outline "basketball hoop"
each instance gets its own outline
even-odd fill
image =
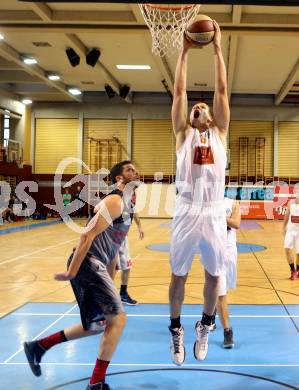
[[[177,52],[182,48],[183,40],[183,34],[188,24],[198,13],[200,8],[200,4],[153,4],[146,3],[142,4],[139,4],[140,9],[146,23],[150,30],[152,37],[152,49],[153,53],[162,57],[166,55],[170,56]]]

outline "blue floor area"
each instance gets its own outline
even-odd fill
[[[47,226],[55,225],[63,222],[59,220],[55,220],[53,221],[48,221],[26,224],[18,226],[14,226],[1,229],[0,230],[0,235],[3,235],[18,232],[22,231],[26,231],[35,229]]]
[[[240,228],[242,229],[253,230],[261,230],[264,228],[261,225],[254,221],[248,220],[243,220],[242,219]]]
[[[244,253],[262,251],[267,249],[267,247],[255,244],[245,243],[237,243],[237,249],[238,253]],[[146,247],[150,250],[164,252],[170,252],[170,243],[161,243],[159,244],[155,244],[149,245]],[[193,254],[200,254],[199,250],[195,249]]]
[[[160,389],[169,390],[238,390],[258,390],[299,389],[299,335],[298,331],[299,305],[289,305],[285,307],[278,305],[231,305],[230,309],[235,341],[235,349],[225,351],[222,347],[223,332],[218,320],[216,330],[210,336],[209,351],[205,362],[197,362],[193,356],[193,345],[195,338],[194,326],[203,307],[195,305],[184,305],[182,320],[185,330],[186,361],[184,366],[176,367],[171,363],[169,351],[168,316],[168,305],[145,304],[128,308],[128,322],[119,346],[109,367],[107,381],[114,390]],[[1,344],[0,353],[1,389],[39,390],[62,389],[85,389],[97,355],[99,336],[95,336],[62,344],[55,347],[44,356],[42,367],[43,375],[38,378],[33,376],[26,362],[21,346],[24,340],[43,337],[80,321],[78,309],[74,304],[44,303],[31,303],[0,319]]]

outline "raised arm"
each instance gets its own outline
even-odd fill
[[[184,42],[182,51],[178,58],[175,75],[174,90],[174,94],[172,108],[172,118],[173,130],[177,140],[177,148],[184,142],[185,136],[185,131],[187,128],[187,109],[188,111],[187,102],[186,86],[187,70],[188,51],[191,45],[184,36]]]
[[[215,34],[213,43],[214,47],[215,67],[215,89],[213,105],[213,112],[215,121],[218,128],[220,132],[226,136],[228,130],[230,117],[230,112],[227,91],[227,77],[226,68],[222,53],[221,46],[221,34],[219,26],[216,21],[213,21],[215,30]]]
[[[63,281],[70,280],[74,278],[77,274],[83,261],[86,256],[95,237],[107,229],[114,219],[118,218],[122,212],[122,202],[121,198],[117,195],[111,195],[103,200],[98,208],[94,217],[90,221],[86,227],[85,231],[81,235],[77,246],[73,255],[73,257],[67,272],[57,274],[54,276],[56,280]]]

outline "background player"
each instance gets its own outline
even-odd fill
[[[238,201],[225,197],[225,204],[227,219],[227,233],[226,256],[226,260],[224,269],[219,278],[219,296],[217,304],[217,311],[224,330],[224,335],[223,348],[231,348],[234,346],[233,335],[233,331],[231,325],[230,326],[229,313],[227,299],[227,290],[236,288],[237,272],[237,243],[236,230],[240,228],[241,218],[240,205]],[[215,319],[214,321],[211,330],[216,329]]]
[[[296,200],[290,200],[288,204],[286,213],[284,217],[283,227],[284,239],[284,246],[287,259],[291,271],[290,280],[295,280],[299,278],[299,188],[296,188]],[[293,254],[291,249],[294,249],[296,254],[296,265],[295,263]]]

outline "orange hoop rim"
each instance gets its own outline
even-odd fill
[[[151,3],[144,3],[140,5],[144,5],[147,6],[153,9],[155,9],[163,11],[167,11],[169,10],[177,12],[179,11],[186,10],[193,8],[193,7],[198,4],[186,4],[186,5],[170,7],[166,5],[165,6],[161,6]]]

